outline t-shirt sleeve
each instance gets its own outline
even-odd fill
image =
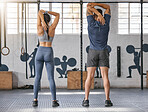
[[[89,26],[94,27],[99,27],[100,26],[100,22],[95,20],[93,16],[94,15],[90,15],[88,16],[87,17],[87,21]]]
[[[108,14],[106,14],[104,15],[105,21],[107,24],[110,24],[110,20],[111,16]]]

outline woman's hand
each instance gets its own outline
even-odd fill
[[[40,11],[41,13],[45,13],[45,12],[42,8]]]
[[[42,25],[45,31],[46,31],[48,27],[46,23],[44,22],[43,21]]]

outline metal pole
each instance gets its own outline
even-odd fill
[[[40,0],[38,0],[37,5],[38,3],[38,13],[40,9]],[[39,86],[39,90],[41,90],[41,82],[40,80]],[[38,42],[37,47],[40,45],[39,40],[38,38]],[[35,65],[35,67],[36,67],[36,66]]]
[[[80,14],[81,23],[81,27],[80,32],[81,30],[80,35],[80,44],[81,54],[80,52],[81,56],[80,54],[81,58],[81,90],[83,90],[83,2],[84,1],[80,0],[80,10],[81,16]]]
[[[22,13],[21,18],[21,23],[22,21],[21,25],[22,23],[21,28],[21,40],[22,48],[24,49],[23,39],[24,37],[24,3],[22,3],[22,11],[21,15]]]
[[[40,9],[40,0],[37,1],[38,7],[38,12]]]
[[[141,0],[141,73],[140,71],[141,75],[141,90],[143,90],[143,0]]]
[[[113,2],[105,2],[102,1],[98,2],[94,2],[97,3],[142,3],[139,1],[140,2],[131,1],[127,2],[129,1],[125,1]],[[8,1],[8,3],[37,3],[37,1],[36,1],[32,2],[34,1],[31,2],[27,1],[29,2],[25,1]],[[79,2],[52,2],[42,1],[39,3],[81,3]],[[148,3],[148,1],[144,1],[143,3]],[[82,0],[82,3],[90,3],[88,2],[83,2]],[[0,3],[3,3],[1,0]]]
[[[7,7],[6,9],[7,4],[5,2],[4,5],[4,15],[3,19],[4,23],[4,47],[6,47],[6,11]]]
[[[38,0],[37,4],[38,6],[38,13],[40,9],[40,0]],[[39,40],[38,38],[38,42],[37,46],[39,46]]]
[[[27,36],[26,23],[26,13],[27,15],[26,10],[26,2],[25,5],[25,45],[26,53],[25,51],[26,57],[26,79],[28,79],[28,72],[27,59]]]

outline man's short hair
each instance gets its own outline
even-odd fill
[[[100,9],[95,9],[102,15],[104,14],[101,12],[104,12]],[[95,12],[94,15],[96,15]]]

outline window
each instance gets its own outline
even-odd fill
[[[80,4],[74,3],[41,3],[40,5],[40,9],[47,10],[52,10],[52,11],[60,13],[60,19],[58,25],[56,29],[56,34],[79,34],[80,32]],[[9,33],[10,34],[17,34],[22,32],[23,31],[24,32],[24,28],[26,28],[23,26],[22,25],[22,3],[8,3],[7,6],[7,30]],[[26,6],[26,21],[27,33],[37,33],[37,20],[38,8],[36,3],[27,3]],[[55,17],[53,16],[51,16],[51,23],[53,22]],[[23,23],[25,23],[25,19],[24,20],[23,18]],[[86,14],[84,14],[85,16],[85,21],[86,19]],[[86,21],[84,27],[86,28]],[[25,8],[25,3],[24,5],[24,10]],[[24,18],[25,18],[25,13],[24,14]],[[22,27],[23,27],[23,30],[22,29]]]
[[[80,4],[63,4],[63,33],[74,33],[72,34],[76,33],[79,33],[80,31]]]
[[[6,22],[6,26],[7,30],[6,29],[7,33],[8,34],[17,34],[18,32],[18,21],[16,20],[18,20],[17,16],[18,18],[17,10],[17,6],[18,8],[17,3],[9,3],[6,5],[7,9],[6,7],[7,13],[5,13],[7,18]]]
[[[141,30],[141,5],[138,3],[119,3],[118,6],[118,33],[121,34],[140,34]],[[143,12],[144,16],[143,14],[144,18],[144,30],[143,28],[144,33],[148,33],[148,16],[147,18],[148,12],[148,4],[144,4],[143,8],[144,14]]]
[[[60,17],[59,22],[57,26],[55,31],[57,35],[58,34],[63,34],[63,22],[62,9],[62,3],[52,3],[52,10],[53,12],[57,12],[60,13]],[[53,22],[55,18],[56,17],[52,16],[52,21],[50,22]]]
[[[25,30],[25,5],[26,7],[26,29],[27,33],[37,33],[37,5],[35,4],[25,4],[27,5],[23,4],[23,6],[20,2],[19,7],[19,14],[18,12],[19,16],[19,33],[22,33],[22,30],[24,34]],[[22,7],[23,9],[23,13],[24,11],[23,16],[23,25],[22,22]]]
[[[121,34],[128,34],[129,33],[128,30],[129,26],[128,15],[128,10],[129,12],[128,6],[129,4],[128,3],[120,4],[119,2],[118,7],[118,33]]]
[[[87,3],[84,3],[83,6],[83,34],[88,34],[88,32],[87,27],[88,27],[86,14]]]
[[[27,7],[26,11],[26,15],[27,13],[26,17],[27,29],[27,33],[37,33],[37,13],[38,11],[37,4],[33,4],[35,3],[31,4],[26,4],[26,9]]]
[[[54,3],[50,4],[49,2],[49,4],[41,3],[41,8],[39,9],[48,10],[52,10],[52,11],[60,13],[60,17],[59,22],[56,29],[56,34],[76,34],[80,32],[80,6],[79,4],[67,3],[69,4],[63,3]],[[55,17],[53,16],[51,16],[52,20],[51,19],[51,23],[54,21]]]
[[[78,34],[80,31],[80,5],[78,4],[70,3],[72,4],[68,3],[69,4],[63,3],[52,3],[52,11],[54,11],[60,13],[60,19],[58,25],[56,29],[56,34]],[[52,23],[54,20],[54,15],[52,18]]]
[[[144,11],[144,21],[143,19],[144,27],[143,25],[144,29],[144,33],[148,33],[148,3],[144,3],[143,5]]]

